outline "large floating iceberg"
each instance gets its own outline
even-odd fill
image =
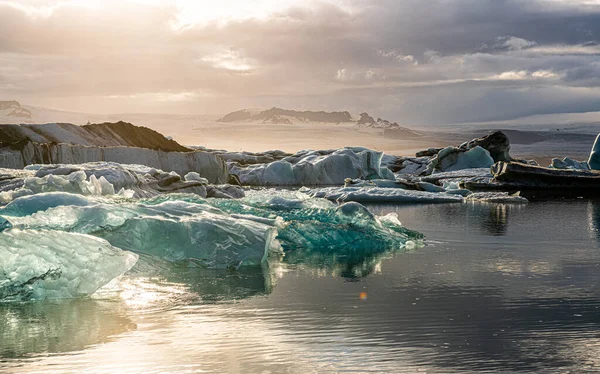
[[[212,204],[232,214],[257,217],[263,222],[271,219],[273,225],[278,227],[278,238],[284,250],[323,251],[345,254],[361,251],[399,249],[417,244],[423,235],[406,228],[399,222],[395,214],[379,217],[372,214],[363,206],[355,202],[338,205],[324,199],[310,197],[304,193],[267,190],[255,193],[245,198],[237,200],[213,200]]]
[[[230,173],[237,176],[242,184],[257,186],[289,186],[312,185],[336,185],[343,184],[346,178],[375,179],[393,179],[393,173],[388,169],[380,165],[384,153],[358,147],[353,148],[347,148],[331,151],[301,151],[294,155],[267,164],[241,165],[236,163],[230,164]]]
[[[40,194],[18,199],[5,207],[0,213],[6,216],[10,216],[13,226],[25,229],[35,229],[56,230],[88,234],[103,238],[118,248],[155,255],[173,262],[191,262],[199,265],[220,268],[264,264],[270,252],[280,252],[276,228],[255,221],[233,217],[207,204],[202,198],[192,195],[173,196],[169,199],[162,197],[134,202],[124,201],[112,201],[95,198],[87,198],[86,204],[74,204],[54,206],[46,201],[56,201],[57,194]]]
[[[53,231],[20,230],[11,229],[0,232],[0,301],[33,300],[52,298],[68,298],[89,295],[130,269],[137,261],[138,255],[114,247],[104,240],[92,236]]]

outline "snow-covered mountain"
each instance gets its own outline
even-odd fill
[[[350,113],[346,111],[342,112],[302,111],[290,110],[274,107],[270,109],[258,112],[248,109],[244,109],[229,113],[216,121],[221,122],[258,121],[263,123],[286,124],[292,124],[293,121],[300,122],[313,122],[336,123],[345,123],[354,121]]]

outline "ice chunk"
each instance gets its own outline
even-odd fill
[[[358,251],[373,250],[377,251],[403,248],[407,241],[421,239],[422,235],[403,227],[394,215],[382,217],[376,217],[360,204],[352,202],[338,206],[326,200],[313,198],[301,193],[273,191],[261,191],[240,200],[226,200],[212,201],[216,206],[232,214],[248,214],[258,217],[269,218],[280,217],[278,238],[285,251],[322,252],[348,254]]]
[[[445,188],[431,183],[425,182],[417,182],[417,186],[422,190],[427,192],[431,192],[435,193],[440,192],[444,192]]]
[[[459,203],[463,202],[463,197],[455,195],[449,195],[442,193],[436,193],[421,191],[406,190],[395,188],[374,188],[346,187],[342,188],[334,187],[325,188],[310,190],[309,195],[313,197],[323,198],[334,201],[341,202],[345,202],[352,201],[364,203]]]
[[[85,206],[90,204],[90,200],[86,199],[85,197],[73,194],[61,192],[50,192],[35,195],[20,197],[16,199],[4,207],[0,209],[1,214],[13,216],[26,216],[40,211],[44,211],[50,208],[61,206]]]
[[[184,263],[190,262],[199,265],[218,268],[257,265],[264,263],[271,252],[281,252],[277,239],[277,229],[256,221],[232,217],[226,213],[208,204],[202,199],[193,195],[171,195],[139,202],[114,202],[110,204],[99,201],[85,206],[60,206],[22,218],[12,218],[17,227],[31,229],[49,229],[89,234],[103,238],[115,246],[123,249],[152,254],[173,262]]]
[[[452,147],[448,147],[440,151],[432,160],[429,167],[439,171],[455,171],[465,169],[490,167],[494,164],[494,160],[488,151],[480,146],[475,146],[469,150],[465,151]]]
[[[0,232],[1,232],[5,230],[10,229],[13,227],[11,223],[6,219],[2,217],[0,217]]]
[[[393,174],[389,169],[381,167],[382,153],[359,147],[336,150],[332,152],[318,151],[300,151],[295,155],[287,157],[282,160],[269,163],[247,166],[231,165],[230,173],[237,175],[242,184],[249,185],[270,186],[283,185],[342,185],[346,178],[375,179],[393,179]]]
[[[480,192],[476,193],[472,193],[467,197],[466,201],[476,202],[497,203],[509,203],[524,204],[528,203],[528,200],[517,193],[515,194],[510,194],[506,192]]]
[[[588,162],[589,168],[593,170],[600,170],[600,134],[599,134],[596,139],[589,157]]]
[[[195,172],[189,172],[184,177],[186,181],[199,181],[204,184],[208,184],[208,180],[205,178],[201,177],[199,173]]]
[[[561,160],[557,158],[553,158],[550,167],[557,169],[568,169],[585,170],[589,170],[590,168],[587,162],[583,161],[577,161],[572,159],[568,157],[566,157]]]
[[[384,179],[368,180],[354,179],[346,178],[344,185],[346,187],[371,187],[394,188],[406,188],[405,184],[396,180],[382,180]]]
[[[22,231],[12,229],[0,233],[0,301],[35,300],[51,298],[70,298],[89,295],[130,269],[138,259],[137,255],[114,247],[104,240],[86,235],[52,231],[38,231],[32,230]]]

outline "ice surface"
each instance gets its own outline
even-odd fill
[[[90,204],[90,200],[78,195],[61,192],[49,192],[35,195],[20,197],[11,202],[3,208],[0,208],[0,214],[12,216],[25,216],[33,214],[40,211],[44,211],[50,208],[61,206],[85,206]]]
[[[599,134],[596,139],[590,154],[588,161],[589,168],[593,170],[600,170],[600,134]]]
[[[90,236],[55,231],[19,230],[12,229],[0,232],[0,300],[4,301],[70,298],[89,295],[130,269],[138,259],[137,255],[114,247],[104,240]]]
[[[394,179],[393,174],[388,168],[381,167],[382,153],[363,148],[356,147],[339,149],[329,153],[322,151],[302,151],[295,155],[287,157],[281,160],[265,164],[259,164],[247,166],[231,165],[230,173],[237,175],[242,184],[260,186],[318,185],[342,185],[346,178],[375,179]]]
[[[443,193],[434,193],[430,192],[388,188],[350,187],[329,187],[327,188],[315,189],[308,192],[310,196],[327,199],[338,202],[346,202],[351,201],[365,203],[459,203],[463,202],[463,197],[456,195],[451,195]]]
[[[276,238],[278,229],[256,221],[234,217],[208,204],[202,198],[192,195],[174,195],[169,198],[162,196],[153,199],[134,202],[118,201],[107,203],[97,200],[89,200],[86,206],[59,206],[24,217],[15,217],[11,219],[16,227],[27,229],[48,229],[89,234],[103,238],[118,248],[152,254],[173,262],[191,262],[198,265],[217,268],[259,265],[265,262],[270,252],[281,252]],[[42,198],[46,195],[35,195]]]
[[[208,184],[208,180],[205,178],[201,177],[199,173],[195,172],[190,172],[186,174],[184,178],[187,181],[199,181],[203,183],[204,184]]]
[[[447,147],[440,151],[432,160],[428,167],[430,169],[445,172],[476,168],[483,168],[490,167],[494,164],[494,160],[490,155],[489,151],[479,146],[477,146],[467,151],[460,150],[454,147]]]
[[[528,203],[527,199],[517,194],[511,194],[504,192],[479,192],[470,194],[466,199],[466,201],[471,202],[499,203],[522,204]]]
[[[47,162],[57,164],[78,164],[94,162],[107,162],[127,164],[139,164],[168,171],[175,171],[180,175],[184,175],[189,172],[197,172],[211,183],[227,183],[229,176],[225,162],[219,157],[206,152],[166,152],[158,150],[130,147],[103,147],[66,144],[39,144],[29,143],[21,150],[14,150],[10,148],[0,148],[0,166],[15,169],[21,169],[28,165]]]
[[[324,199],[312,198],[305,194],[296,192],[270,191],[261,191],[239,200],[216,200],[211,202],[223,210],[233,214],[246,214],[267,219],[278,218],[272,223],[280,228],[278,238],[286,252],[297,250],[312,252],[325,252],[343,254],[355,253],[361,251],[401,249],[409,242],[418,241],[423,236],[402,226],[395,214],[379,217],[375,216],[360,204],[354,202],[338,205]]]
[[[417,182],[417,186],[424,191],[429,192],[435,193],[440,192],[446,192],[445,188],[431,183],[425,182]]]
[[[106,196],[118,196],[128,198],[142,198],[155,196],[164,193],[193,193],[204,197],[235,198],[245,195],[242,188],[229,185],[207,185],[207,180],[196,173],[188,173],[184,180],[175,172],[166,172],[141,165],[124,165],[107,162],[96,162],[92,163],[73,165],[30,165],[23,171],[2,169],[6,174],[2,174],[8,181],[6,186],[0,185],[4,191],[0,192],[0,204],[5,204],[21,196],[49,192],[66,192],[83,195]]]
[[[567,169],[586,170],[591,169],[586,161],[580,161],[574,160],[568,157],[561,159],[557,158],[553,158],[550,167],[557,169]]]

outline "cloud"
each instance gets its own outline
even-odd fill
[[[385,0],[370,2],[359,0],[259,1],[251,12],[237,11],[217,20],[207,15],[228,15],[227,7],[216,4],[204,15],[197,13],[213,2],[182,10],[182,1],[60,1],[44,0],[0,1],[0,90],[4,96],[39,105],[57,105],[61,109],[97,112],[119,112],[142,108],[161,111],[197,112],[208,108],[213,112],[226,112],[242,106],[284,106],[338,110],[367,111],[402,122],[435,123],[468,121],[584,109],[600,110],[599,92],[600,84],[600,8],[586,1],[526,0]]]

